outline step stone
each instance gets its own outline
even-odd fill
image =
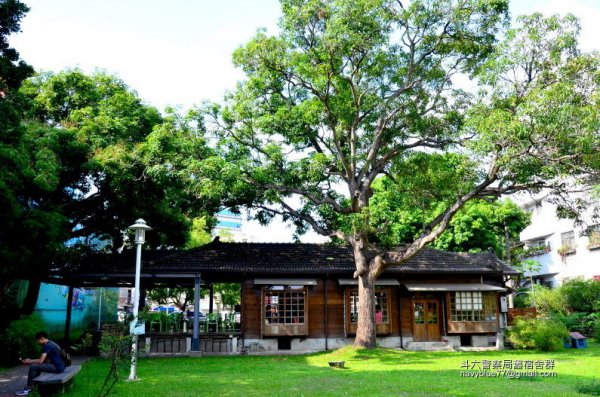
[[[452,351],[454,350],[451,345],[446,342],[436,341],[430,342],[409,342],[404,349],[414,351]]]

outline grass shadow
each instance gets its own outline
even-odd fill
[[[223,396],[261,396],[266,395],[283,396],[298,395],[311,396],[364,395],[367,391],[370,396],[490,396],[577,395],[577,385],[591,384],[600,372],[600,347],[591,344],[590,349],[583,354],[572,350],[549,353],[526,351],[445,352],[411,352],[392,349],[361,349],[347,347],[334,351],[304,355],[266,356],[223,356],[188,358],[147,358],[139,360],[138,372],[141,382],[121,382],[113,393],[119,396],[139,396],[151,391],[153,395],[168,396],[216,395]],[[548,378],[520,376],[512,379],[505,376],[485,377],[463,376],[461,365],[465,360],[480,362],[484,360],[555,360],[557,377]],[[84,366],[68,396],[89,396],[98,384],[98,375],[108,365],[102,360],[94,360]],[[346,361],[344,370],[329,367],[328,361]]]

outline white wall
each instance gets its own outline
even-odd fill
[[[573,221],[556,218],[556,205],[540,200],[534,205],[535,200],[529,198],[529,200],[520,200],[520,206],[525,209],[530,209],[532,214],[532,223],[521,233],[520,240],[527,245],[528,241],[539,238],[545,238],[546,243],[550,245],[550,252],[526,258],[536,260],[542,265],[542,269],[534,274],[540,274],[559,273],[552,280],[559,284],[569,279],[580,277],[587,279],[600,275],[600,249],[588,249],[589,237],[581,235],[583,228],[575,227]],[[562,245],[561,233],[574,231],[576,252],[562,257],[558,252]]]

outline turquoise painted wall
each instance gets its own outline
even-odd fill
[[[99,305],[98,290],[102,291],[100,295],[102,300],[101,322],[116,321],[117,303],[113,296],[118,296],[118,289],[114,288],[75,288],[73,292],[73,298],[71,304],[72,311],[71,320],[71,330],[76,329],[95,328],[98,320]],[[68,287],[59,285],[42,283],[35,309],[35,312],[39,314],[45,322],[47,328],[47,332],[54,333],[63,333],[66,321],[66,307],[67,303]]]

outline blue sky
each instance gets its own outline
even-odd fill
[[[277,21],[280,15],[278,0],[23,0],[31,9],[22,22],[22,33],[12,36],[10,41],[24,59],[38,70],[59,71],[68,67],[79,67],[88,73],[98,68],[117,75],[136,91],[143,100],[161,109],[168,105],[180,105],[184,109],[205,100],[221,101],[226,90],[231,89],[244,75],[231,65],[231,55],[233,50],[248,41],[259,28],[266,28],[269,33],[277,33]],[[512,16],[537,11],[547,14],[572,12],[580,18],[582,26],[581,47],[586,50],[598,49],[597,40],[600,34],[600,0],[511,0]],[[266,229],[253,223],[245,225],[247,233],[261,241],[291,241],[292,231],[276,221]],[[310,234],[302,239],[307,242],[318,241],[317,235]]]

